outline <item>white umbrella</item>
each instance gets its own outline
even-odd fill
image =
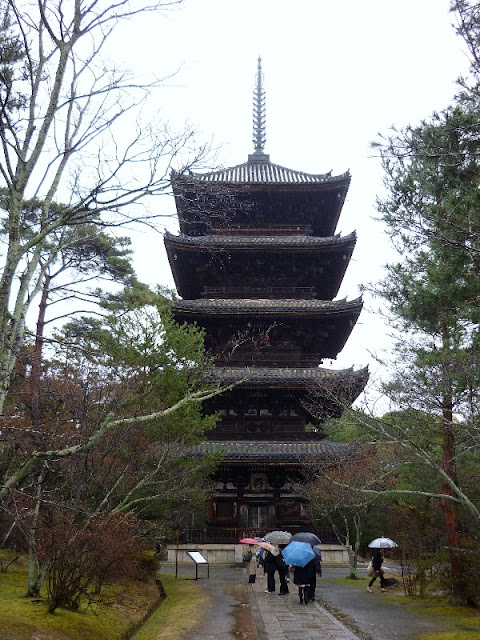
[[[397,543],[396,543],[392,540],[389,538],[384,537],[380,537],[371,541],[368,545],[369,548],[393,548],[398,547]]]
[[[274,545],[287,544],[292,540],[292,534],[286,531],[274,531],[265,535],[264,537],[266,541]]]

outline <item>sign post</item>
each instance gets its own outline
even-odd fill
[[[195,578],[197,581],[198,577],[198,565],[207,565],[207,576],[209,579],[209,563],[200,552],[196,551],[186,551],[187,554],[192,560],[195,564],[196,573]]]

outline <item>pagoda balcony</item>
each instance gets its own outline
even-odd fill
[[[313,229],[311,225],[294,225],[290,226],[284,225],[269,225],[261,228],[255,227],[246,227],[231,225],[221,228],[218,227],[211,230],[212,235],[217,235],[268,236],[311,236],[313,233]]]
[[[324,435],[320,428],[307,423],[305,417],[299,416],[293,420],[291,416],[273,415],[237,416],[223,415],[219,423],[209,434],[208,439],[226,441],[243,440],[260,440],[271,439],[285,442],[322,440]]]
[[[263,442],[270,437],[273,440],[280,440],[283,442],[309,442],[322,440],[326,436],[321,432],[302,432],[294,429],[288,430],[282,430],[276,429],[267,434],[264,430],[258,432],[248,431],[241,429],[217,427],[214,431],[211,432],[211,437],[220,442],[226,441],[230,442],[237,441],[258,441]]]
[[[228,362],[228,366],[236,367],[240,367],[260,366],[294,368],[316,367],[322,364],[324,359],[322,355],[318,353],[303,354],[296,352],[275,352],[265,349],[266,350],[248,351],[236,351],[233,355],[229,354],[223,358],[216,356],[214,365],[223,366]]]
[[[317,293],[316,288],[311,286],[307,287],[280,287],[272,286],[260,287],[236,286],[208,287],[207,285],[202,293],[202,298],[221,299],[286,299],[317,299]]]
[[[273,527],[265,528],[267,527],[241,527],[230,522],[226,523],[220,523],[212,524],[202,529],[180,529],[178,541],[181,544],[237,544],[240,539],[247,537],[262,537],[272,530]],[[307,530],[311,530],[311,523],[306,519],[286,520],[280,520],[277,526],[283,530],[287,530],[292,534]],[[323,528],[321,529],[317,528],[315,531],[316,535],[320,538],[323,544],[337,544],[338,542],[332,529]],[[176,544],[177,540],[176,536],[173,535],[167,539],[170,544]]]

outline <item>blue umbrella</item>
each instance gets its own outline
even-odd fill
[[[296,566],[303,567],[311,560],[315,557],[315,555],[310,544],[305,542],[293,541],[282,550],[282,554],[287,564]]]

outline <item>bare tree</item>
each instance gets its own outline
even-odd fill
[[[355,458],[334,462],[325,463],[317,467],[314,480],[309,483],[308,490],[313,518],[319,521],[323,520],[328,522],[333,531],[338,543],[346,550],[349,561],[349,578],[357,580],[357,566],[358,556],[363,539],[363,533],[373,501],[351,490],[350,485],[363,485],[366,479],[372,475],[372,467],[375,463],[371,453],[371,447],[361,448],[357,446]]]
[[[169,183],[169,175],[173,160],[181,171],[192,166],[204,156],[205,149],[196,147],[192,131],[187,129],[178,134],[172,133],[168,127],[142,123],[142,108],[152,90],[160,86],[160,81],[143,84],[102,57],[108,40],[117,24],[146,11],[157,11],[180,2],[176,0],[118,0],[113,3],[107,0],[49,0],[27,3],[3,0],[1,7],[3,14],[0,26],[5,44],[0,55],[0,185],[4,198],[5,217],[0,285],[0,413],[2,412],[14,365],[26,331],[26,316],[32,301],[42,288],[45,275],[58,252],[56,242],[64,237],[63,230],[88,223],[103,226],[117,226],[140,221],[153,224],[155,217],[139,205],[146,198],[164,193]]]
[[[200,409],[201,402],[224,390],[210,378],[212,362],[203,345],[203,331],[192,325],[174,323],[168,300],[150,291],[151,303],[143,306],[138,299],[120,313],[118,307],[100,322],[95,318],[70,323],[58,332],[55,357],[45,361],[45,372],[39,383],[41,387],[39,413],[41,420],[34,420],[24,405],[30,402],[31,388],[27,375],[17,376],[11,386],[1,432],[0,467],[2,482],[0,497],[5,515],[1,523],[6,536],[15,534],[30,551],[29,595],[35,595],[46,574],[37,554],[38,537],[45,509],[74,514],[79,534],[92,520],[113,511],[153,520],[163,527],[171,520],[170,511],[180,512],[182,505],[198,501],[204,490],[206,478],[216,457],[200,458],[193,455],[192,448],[216,422],[217,416],[204,415]]]

